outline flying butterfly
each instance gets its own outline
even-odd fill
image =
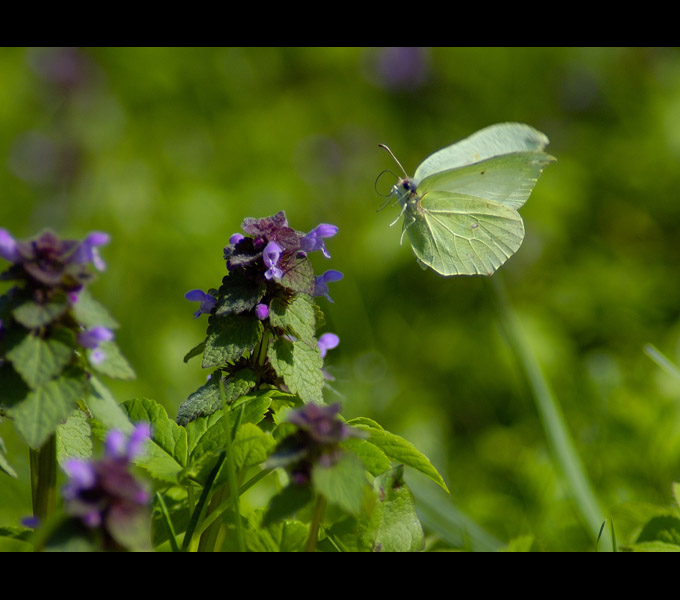
[[[491,275],[519,249],[525,235],[524,224],[518,210],[526,201],[544,167],[555,159],[542,151],[550,142],[544,134],[527,125],[519,123],[502,123],[487,127],[456,143],[442,149],[427,157],[410,178],[388,146],[379,145],[389,152],[404,174],[392,188],[389,195],[402,207],[392,226],[403,216],[401,242],[406,234],[419,264],[444,276],[465,275]]]

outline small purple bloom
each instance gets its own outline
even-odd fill
[[[236,244],[243,239],[245,239],[243,235],[239,233],[235,233],[229,238],[229,242],[232,246]]]
[[[96,326],[88,330],[83,331],[78,334],[78,342],[84,347],[91,349],[96,349],[101,342],[109,341],[113,339],[114,335],[110,329],[102,326]]]
[[[20,256],[17,247],[17,242],[7,230],[0,228],[0,256],[6,260],[13,263],[17,262],[20,258]]]
[[[128,438],[116,430],[110,432],[106,440],[106,454],[104,458],[97,460],[70,459],[65,462],[64,467],[69,479],[63,490],[66,511],[70,515],[81,520],[86,526],[92,528],[101,527],[120,544],[125,545],[128,540],[127,533],[130,527],[144,526],[145,514],[148,518],[149,492],[136,480],[130,471],[132,459],[142,451],[142,445],[150,436],[150,427],[148,423],[139,423]]]
[[[199,289],[195,289],[185,293],[185,298],[190,301],[196,301],[200,302],[200,308],[194,313],[194,318],[198,318],[202,313],[209,314],[216,304],[216,299],[212,296]]]
[[[324,244],[323,238],[333,237],[338,231],[338,227],[334,225],[324,223],[319,225],[301,239],[301,249],[307,252],[321,250],[326,258],[330,258],[330,255],[327,251]]]
[[[322,358],[326,356],[327,351],[334,348],[338,346],[339,342],[339,338],[336,334],[332,333],[325,333],[318,339],[317,345],[321,353]]]
[[[263,251],[263,259],[265,264],[268,268],[264,275],[266,279],[273,279],[271,278],[279,279],[283,277],[283,272],[277,266],[282,250],[280,246],[275,242],[271,241],[266,245]]]
[[[261,320],[265,320],[269,315],[269,307],[265,304],[258,304],[255,308],[255,313],[258,319]]]
[[[330,302],[334,302],[329,296],[327,283],[341,280],[344,276],[342,272],[335,270],[328,270],[322,275],[315,278],[315,282],[313,296],[325,296]]]
[[[107,267],[101,258],[96,246],[106,245],[110,240],[110,236],[106,233],[102,232],[94,232],[89,234],[86,238],[76,249],[71,257],[70,261],[79,264],[92,262],[98,270],[102,271]]]

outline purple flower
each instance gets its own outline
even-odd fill
[[[334,302],[329,296],[327,283],[341,280],[344,276],[342,272],[335,270],[328,270],[322,275],[315,278],[315,282],[313,296],[325,296],[330,302]]]
[[[103,232],[94,232],[89,234],[86,238],[76,249],[71,257],[70,261],[80,264],[92,262],[98,270],[103,271],[106,266],[104,262],[101,258],[96,246],[106,245],[110,240],[110,236]]]
[[[216,304],[216,299],[212,296],[199,289],[195,289],[185,293],[185,299],[192,301],[196,301],[200,302],[199,309],[194,313],[194,318],[198,318],[202,313],[209,314]]]
[[[229,242],[232,246],[236,244],[243,239],[245,239],[243,235],[239,233],[235,233],[229,238]]]
[[[330,255],[326,249],[322,238],[332,237],[338,233],[338,227],[334,225],[324,223],[319,225],[307,234],[301,239],[301,250],[308,252],[317,250],[321,250],[326,258],[330,258]]]
[[[266,245],[263,251],[263,259],[265,264],[268,268],[264,275],[266,279],[273,279],[271,278],[279,279],[283,277],[283,273],[277,265],[281,255],[282,249],[277,243],[272,241]]]
[[[78,334],[78,342],[84,347],[91,349],[97,348],[101,342],[112,340],[114,336],[113,332],[108,328],[101,326],[96,326],[88,330],[83,331]]]
[[[13,263],[19,261],[20,257],[17,246],[17,242],[7,230],[0,228],[0,256],[6,260]]]
[[[255,308],[255,313],[258,319],[261,320],[265,320],[269,315],[269,307],[265,304],[258,304]]]
[[[93,350],[89,357],[93,364],[99,364],[105,360],[107,354],[98,346],[103,342],[112,340],[114,336],[113,332],[108,328],[101,326],[96,326],[91,329],[82,331],[78,335],[78,341],[83,347]]]
[[[106,454],[104,458],[97,460],[70,459],[65,462],[64,467],[69,479],[63,490],[66,512],[91,528],[101,527],[119,544],[125,546],[128,541],[137,537],[130,535],[130,528],[149,525],[144,521],[148,514],[148,505],[150,501],[150,494],[134,477],[130,471],[131,461],[142,452],[142,445],[150,438],[150,426],[146,423],[139,423],[128,438],[118,431],[111,431],[107,437],[105,446]]]
[[[332,333],[325,333],[318,339],[317,345],[319,348],[322,358],[325,357],[328,350],[337,347],[339,343],[339,338],[336,334]]]

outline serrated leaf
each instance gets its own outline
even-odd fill
[[[203,356],[202,367],[207,368],[222,366],[241,357],[247,353],[251,353],[259,340],[263,329],[262,323],[256,317],[248,315],[236,315],[232,314],[221,318],[214,318],[209,329]]]
[[[154,400],[143,398],[126,401],[121,405],[133,423],[146,422],[151,424],[152,433],[151,440],[145,447],[146,451],[135,463],[142,467],[153,477],[167,482],[176,483],[179,475],[186,465],[187,457],[187,435],[186,430],[168,417],[165,408]]]
[[[63,466],[64,462],[71,458],[87,459],[91,457],[93,449],[90,424],[85,414],[80,409],[76,409],[68,418],[65,422],[57,427],[56,445],[57,457],[58,463]]]
[[[376,476],[383,473],[391,468],[391,461],[381,449],[372,443],[365,439],[351,437],[344,441],[342,445],[347,448],[359,457],[367,471]]]
[[[312,484],[316,492],[324,496],[327,500],[350,514],[357,515],[361,514],[369,486],[366,472],[362,463],[357,457],[349,453],[345,453],[329,467],[316,462],[312,469]]]
[[[97,351],[103,353],[104,359],[96,362],[92,360],[94,350],[88,350],[88,354],[92,368],[99,373],[115,379],[120,379],[129,380],[134,379],[136,375],[133,369],[127,360],[123,355],[116,343],[112,341],[105,341],[98,345]]]
[[[246,278],[242,270],[234,270],[224,277],[222,284],[218,292],[219,296],[214,314],[218,316],[224,316],[228,314],[235,314],[252,310],[260,301],[266,293],[266,286],[264,282]]]
[[[91,293],[85,287],[78,295],[78,301],[74,304],[72,309],[74,316],[79,323],[88,329],[98,325],[103,326],[109,329],[115,329],[119,328],[119,323],[115,320],[104,306],[92,297]]]
[[[35,389],[59,373],[73,357],[73,348],[69,342],[73,342],[73,336],[65,329],[55,330],[53,337],[45,339],[29,333],[7,353],[7,357],[12,363],[15,369],[22,377],[29,387]]]
[[[30,329],[35,329],[46,325],[60,317],[69,307],[69,303],[65,300],[54,301],[42,304],[31,300],[26,301],[12,310],[13,317],[21,324]]]
[[[64,371],[56,378],[33,390],[22,400],[14,405],[8,410],[8,414],[14,419],[15,428],[30,447],[37,449],[49,436],[55,432],[58,425],[66,419],[76,407],[79,399],[83,398],[87,389],[87,382],[85,373],[75,368],[71,368]]]
[[[302,340],[292,342],[285,339],[278,339],[268,348],[268,356],[271,364],[276,372],[283,380],[292,393],[296,394],[306,403],[315,402],[323,405],[323,397],[322,392],[324,384],[324,379],[322,371],[323,361],[317,346],[311,347]]]
[[[378,423],[368,418],[361,417],[348,421],[348,424],[361,430],[366,431],[369,435],[368,441],[380,448],[389,458],[419,471],[438,484],[448,493],[449,491],[443,479],[426,456],[419,451],[412,443],[397,435],[384,430]]]
[[[176,420],[179,425],[185,425],[201,416],[210,415],[222,407],[222,399],[219,387],[219,372],[216,372],[205,385],[201,386],[198,390],[189,396],[180,406]],[[251,390],[256,385],[256,376],[253,370],[247,368],[236,372],[224,380],[225,403],[230,404]]]
[[[276,282],[294,292],[313,295],[315,278],[313,266],[306,255],[302,254],[288,258],[283,269],[283,277]]]
[[[303,294],[296,294],[290,302],[280,298],[275,298],[270,304],[270,309],[269,318],[272,326],[281,328],[299,338],[314,343],[314,336],[316,328],[316,313],[314,309],[314,304],[310,296]]]

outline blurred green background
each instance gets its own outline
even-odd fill
[[[522,212],[528,233],[521,249],[499,272],[531,344],[559,400],[586,471],[606,516],[630,502],[671,503],[671,482],[680,479],[680,384],[642,352],[649,342],[680,363],[680,49],[669,48],[3,48],[0,55],[0,224],[21,239],[49,226],[63,237],[82,238],[93,229],[110,232],[113,242],[101,251],[109,267],[90,288],[122,324],[116,339],[138,374],[137,381],[109,383],[118,400],[150,396],[165,405],[170,415],[206,379],[197,360],[184,364],[183,355],[203,338],[207,318],[192,319],[196,305],[183,298],[188,289],[217,287],[225,271],[221,250],[244,217],[264,217],[284,209],[292,226],[306,232],[323,221],[340,226],[339,235],[326,243],[333,258],[312,257],[319,274],[328,267],[344,271],[344,281],[330,285],[334,304],[319,300],[341,344],[326,357],[335,378],[327,399],[341,401],[345,417],[368,416],[408,439],[429,456],[448,482],[452,498],[435,500],[451,517],[461,511],[488,534],[492,545],[530,534],[540,550],[592,550],[593,533],[584,526],[552,458],[527,380],[498,323],[495,293],[487,277],[446,279],[418,267],[407,244],[399,246],[400,226],[388,227],[398,209],[377,210],[383,201],[374,188],[378,172],[395,166],[378,144],[388,144],[411,174],[424,156],[485,126],[502,121],[523,121],[548,134],[556,162],[547,168]],[[19,481],[0,474],[0,525],[12,524],[29,509],[28,453],[5,421],[0,428]],[[377,188],[384,193],[394,180],[384,175]]]

